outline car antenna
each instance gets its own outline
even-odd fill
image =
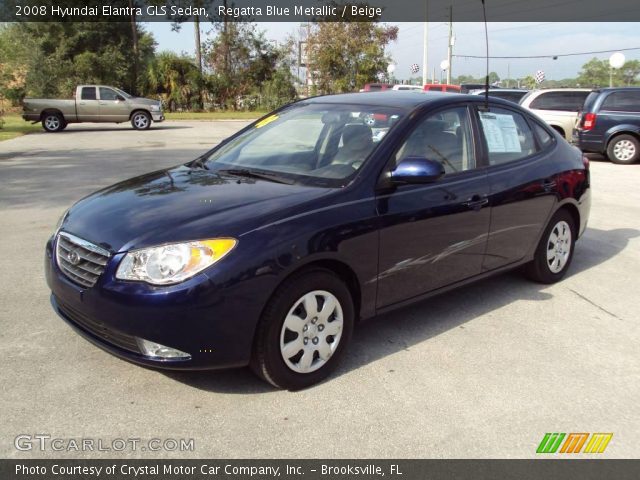
[[[489,105],[488,101],[489,93],[489,56],[488,33],[487,20],[486,15],[485,0],[481,0],[483,13],[485,33],[486,60],[485,90],[484,95],[485,99],[483,111],[489,111]]]

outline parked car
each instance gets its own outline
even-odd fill
[[[130,121],[133,127],[138,130],[144,130],[149,128],[152,122],[162,122],[164,118],[161,101],[144,98],[135,97],[117,88],[99,85],[81,85],[76,88],[75,98],[71,99],[36,99],[26,98],[23,102],[23,119],[34,123],[41,122],[45,132],[58,132],[64,130],[69,123],[93,122],[108,123],[120,123]]]
[[[620,164],[630,164],[636,162],[640,159],[640,88],[626,87],[624,88],[603,88],[594,91],[588,96],[576,127],[573,133],[573,141],[582,151],[606,154],[612,162]]]
[[[459,85],[439,84],[425,84],[423,87],[423,91],[436,91],[454,93],[461,93],[461,89]]]
[[[369,83],[364,85],[363,91],[367,92],[384,91],[392,89],[393,85],[392,84],[382,83]]]
[[[586,89],[563,88],[561,89],[552,89],[532,90],[520,99],[520,105],[530,110],[535,113],[563,136],[567,141],[571,141],[572,133],[579,111],[581,111],[585,101],[592,89]]]
[[[419,85],[399,84],[393,86],[392,90],[397,91],[422,91],[423,87]]]
[[[488,92],[491,97],[497,98],[501,98],[512,102],[518,104],[521,99],[528,93],[528,90],[522,89],[498,88],[500,89],[490,88]],[[485,88],[474,90],[468,93],[475,95],[485,95]]]
[[[469,93],[474,90],[482,89],[486,88],[484,83],[463,83],[461,84],[460,85],[461,89],[461,93]],[[489,88],[501,88],[497,86],[496,86],[492,86]]]
[[[345,353],[355,322],[519,266],[535,281],[551,283],[561,280],[571,264],[575,241],[585,231],[590,207],[589,168],[580,151],[526,110],[504,100],[490,98],[487,112],[483,97],[434,93],[387,92],[314,97],[286,106],[249,125],[194,161],[127,180],[99,191],[77,202],[64,214],[46,246],[46,277],[55,311],[88,340],[115,355],[146,366],[175,369],[204,369],[250,365],[259,376],[277,387],[302,389],[327,377]],[[376,143],[371,128],[363,122],[367,115],[386,115],[388,132]]]

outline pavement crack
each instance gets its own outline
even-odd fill
[[[623,320],[623,319],[606,309],[591,300],[578,292],[570,288],[568,288],[570,291],[580,298],[597,308],[603,312],[619,320]]]

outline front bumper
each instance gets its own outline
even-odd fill
[[[161,122],[165,120],[165,118],[162,112],[151,112],[152,118],[154,122]]]
[[[70,281],[58,267],[53,254],[55,240],[51,239],[46,245],[45,264],[46,279],[51,292],[51,302],[55,311],[82,336],[104,350],[128,361],[157,368],[198,370],[244,366],[249,363],[252,348],[253,336],[262,305],[248,303],[242,292],[243,284],[223,288],[203,273],[179,285],[161,288],[135,282],[115,281],[114,274],[122,254],[114,255],[94,287],[84,288]],[[183,351],[191,355],[191,359],[161,359],[144,356],[137,347],[136,338],[142,338]]]

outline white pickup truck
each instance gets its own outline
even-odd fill
[[[34,99],[26,98],[23,102],[23,119],[34,123],[41,122],[44,129],[48,132],[58,132],[62,130],[70,123],[90,122],[111,123],[120,123],[130,121],[133,127],[138,130],[144,130],[149,128],[152,122],[162,122],[164,118],[160,101],[133,96],[115,87],[96,85],[81,85],[77,87],[74,99]]]

